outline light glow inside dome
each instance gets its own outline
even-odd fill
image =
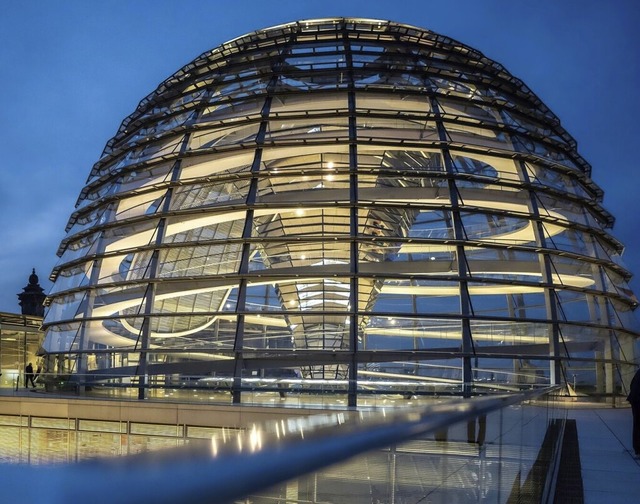
[[[215,387],[230,391],[234,402],[241,402],[245,390],[309,395],[329,392],[355,406],[358,398],[375,394],[467,394],[568,382],[596,394],[615,394],[634,369],[638,328],[633,312],[638,302],[626,283],[631,276],[620,260],[623,246],[609,234],[614,220],[601,205],[602,191],[591,179],[591,169],[556,116],[518,79],[474,49],[427,30],[386,21],[339,18],[291,23],[248,34],[201,55],[164,82],[126,118],[92,169],[61,244],[46,316],[44,349],[50,371],[71,375],[82,385],[129,385],[145,398],[151,387]]]

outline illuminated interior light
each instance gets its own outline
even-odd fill
[[[470,379],[462,365],[429,367],[417,349],[447,348],[452,361],[461,362],[462,320],[474,339],[507,370],[532,365],[517,376],[497,371],[496,391],[552,376],[550,342],[583,359],[578,372],[592,389],[617,380],[602,359],[604,340],[629,370],[637,358],[630,350],[640,331],[630,315],[637,302],[626,282],[617,241],[610,234],[611,218],[602,207],[602,198],[571,137],[526,86],[495,86],[513,79],[503,67],[488,60],[482,84],[471,70],[476,52],[443,36],[445,51],[427,52],[423,41],[435,40],[432,33],[397,24],[372,20],[326,21],[286,26],[264,30],[236,39],[232,56],[225,46],[206,53],[180,75],[197,67],[202,88],[217,83],[205,109],[184,105],[204,99],[196,85],[168,80],[126,119],[127,136],[119,129],[88,178],[60,249],[43,349],[78,362],[76,373],[90,373],[76,349],[106,348],[124,360],[106,365],[113,377],[132,373],[138,359],[148,358],[149,371],[174,368],[200,385],[233,388],[238,378],[227,361],[246,351],[256,353],[257,370],[262,349],[276,349],[281,363],[293,352],[322,355],[338,349],[351,353],[355,331],[359,348],[379,351],[380,363],[358,361],[358,385],[371,394],[415,388],[416,383],[456,394]],[[324,387],[347,391],[348,364],[309,358],[297,369],[301,383],[251,376],[250,386]],[[265,48],[275,40],[282,41],[280,65]],[[426,122],[413,120],[434,109],[436,101],[444,114]],[[415,63],[416,54],[422,59],[420,79],[403,69]],[[400,362],[392,352],[417,352],[412,362]],[[499,366],[484,356],[472,375],[484,376],[483,365]],[[353,41],[348,60],[338,48],[346,38]],[[246,110],[253,106],[262,113],[261,124]],[[602,334],[623,333],[623,344]],[[562,340],[551,330],[562,326]],[[234,354],[238,337],[243,347]]]
[[[262,434],[260,430],[254,425],[249,435],[250,451],[254,452],[258,450],[262,447]]]

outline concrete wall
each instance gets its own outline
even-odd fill
[[[143,401],[112,401],[66,398],[0,397],[0,415],[12,415],[128,422],[132,422],[210,427],[246,428],[255,423],[262,423],[287,418],[326,413],[327,410],[302,408],[286,408],[222,405],[185,404]]]

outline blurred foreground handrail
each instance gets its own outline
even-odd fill
[[[277,484],[345,460],[362,453],[383,448],[440,430],[445,427],[554,392],[559,387],[549,387],[514,394],[454,400],[419,408],[401,408],[370,410],[352,410],[302,418],[292,418],[254,427],[246,431],[212,439],[210,443],[200,443],[139,455],[48,466],[3,465],[0,474],[0,502],[9,502],[13,499],[42,504],[67,504],[86,500],[91,504],[126,504],[227,503]]]

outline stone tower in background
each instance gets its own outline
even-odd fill
[[[39,279],[35,272],[35,267],[29,277],[28,285],[23,288],[23,292],[17,294],[21,308],[21,313],[24,315],[33,315],[43,317],[44,315],[44,307],[43,303],[45,299],[44,289],[39,284]]]

